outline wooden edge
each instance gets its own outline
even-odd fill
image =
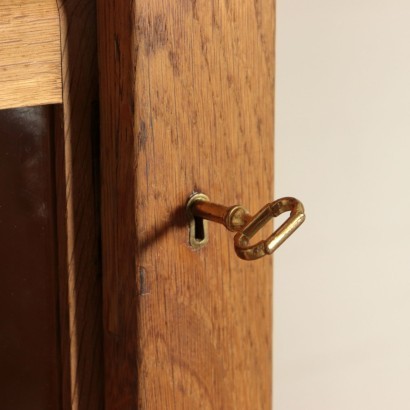
[[[99,147],[98,88],[98,77],[96,48],[95,0],[57,0],[61,29],[62,84],[63,89],[62,98],[63,104],[58,107],[56,118],[56,158],[59,258],[61,344],[62,358],[63,408],[80,410],[103,409],[103,370],[102,337],[100,240],[99,193],[99,173],[98,169]]]

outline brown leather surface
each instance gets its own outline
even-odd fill
[[[54,172],[52,164],[53,118],[52,107],[45,106],[19,109],[0,110],[0,409],[5,410],[60,409],[60,386],[57,294],[56,224],[54,198]]]

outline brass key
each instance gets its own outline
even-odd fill
[[[190,245],[194,248],[198,249],[204,246],[208,241],[208,237],[207,220],[219,223],[225,226],[228,230],[237,232],[234,238],[234,245],[236,254],[242,259],[247,260],[254,260],[273,253],[305,220],[305,216],[303,204],[295,198],[289,197],[282,198],[275,201],[264,206],[258,213],[253,216],[241,205],[236,205],[229,207],[210,202],[208,197],[202,193],[195,193],[189,199],[187,203],[187,212],[190,223]],[[252,245],[250,241],[263,226],[272,219],[287,211],[291,212],[289,218],[265,240],[262,240]]]

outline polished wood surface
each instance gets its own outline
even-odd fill
[[[59,252],[60,256],[59,261],[61,322],[63,395],[64,409],[77,410],[98,410],[103,408],[102,301],[100,240],[99,191],[99,132],[98,99],[98,76],[96,46],[96,21],[94,0],[58,0],[61,29],[63,104],[59,110],[56,121],[58,128],[56,139],[56,154]]]
[[[58,283],[56,226],[55,186],[53,159],[54,123],[52,106],[0,110],[0,409],[5,410],[52,410],[61,408],[61,372],[58,309]]]
[[[7,0],[1,2],[0,11],[0,109],[18,107],[58,103],[62,102],[61,83],[61,62],[59,18],[56,0]]]
[[[98,0],[97,4],[100,70],[103,272],[105,371],[106,409],[270,409],[272,377],[272,259],[266,258],[252,262],[242,261],[235,255],[231,233],[212,223],[209,228],[210,241],[206,248],[194,253],[188,246],[188,231],[184,205],[192,191],[203,191],[213,201],[224,204],[242,203],[253,213],[272,200],[273,148],[274,26],[274,0],[196,1],[138,1]]]

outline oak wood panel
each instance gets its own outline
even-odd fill
[[[63,103],[59,110],[57,122],[60,126],[56,137],[56,153],[59,242],[60,302],[61,312],[63,399],[65,409],[80,410],[103,409],[102,302],[99,199],[99,135],[98,96],[98,75],[96,45],[96,20],[94,0],[58,0],[61,29]]]
[[[45,104],[58,103],[62,102],[61,83],[61,61],[59,20],[56,0],[7,0],[1,2],[0,13],[0,109]]]
[[[102,192],[103,282],[106,409],[271,409],[272,258],[246,263],[235,256],[231,234],[222,227],[211,224],[209,245],[196,253],[189,248],[184,205],[192,190],[203,191],[213,200],[225,204],[243,203],[252,213],[272,199],[274,48],[274,0],[243,0],[141,1],[97,0],[100,70]]]

